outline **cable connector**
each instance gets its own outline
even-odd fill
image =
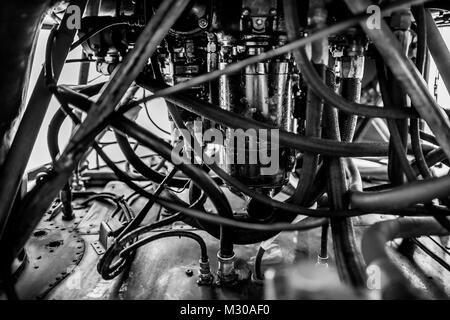
[[[210,267],[209,260],[205,262],[203,262],[200,258],[199,263],[200,267],[199,274],[199,279],[197,280],[197,284],[200,285],[211,285],[213,282],[214,278],[211,272]]]

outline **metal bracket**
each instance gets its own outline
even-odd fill
[[[101,243],[99,242],[101,241],[95,241],[91,243],[91,245],[94,249],[94,251],[98,254],[96,255],[101,255],[105,253],[105,249]]]

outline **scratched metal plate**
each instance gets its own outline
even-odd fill
[[[248,280],[233,288],[200,286],[196,284],[200,249],[197,243],[190,239],[171,238],[158,240],[139,249],[135,259],[128,270],[113,280],[103,280],[97,271],[97,264],[102,252],[95,245],[99,239],[99,224],[112,213],[114,207],[95,202],[90,208],[75,211],[77,218],[71,222],[64,222],[59,214],[50,221],[46,221],[50,213],[43,220],[27,245],[28,259],[25,269],[18,281],[17,288],[22,298],[69,299],[90,299],[94,300],[113,299],[225,299],[263,299],[263,289],[261,285]],[[315,263],[320,246],[320,229],[300,233],[292,232],[281,233],[265,255],[262,266],[263,271],[270,267],[277,268],[306,260]],[[425,273],[436,277],[436,281],[441,282],[449,294],[449,273],[436,266],[434,262],[418,250],[414,256]],[[238,258],[237,265],[242,274],[248,273],[253,267],[254,260],[259,244],[234,247]],[[216,274],[218,241],[207,233],[181,224],[175,224],[176,229],[182,227],[199,234],[205,239],[208,249],[212,272]],[[359,245],[364,230],[373,223],[387,218],[378,214],[354,219],[356,238]],[[405,263],[395,258],[406,274],[416,286],[428,291],[427,285],[417,279]],[[107,185],[105,191],[123,195],[129,194],[130,190],[118,181]],[[160,211],[160,206],[154,206],[146,219],[147,223],[153,220]],[[138,211],[146,201],[140,198],[133,206],[134,213]],[[329,239],[330,265],[334,265],[331,239]],[[238,198],[233,207],[243,206]]]
[[[53,288],[57,286],[73,271],[75,267],[82,258],[85,250],[85,243],[78,233],[76,227],[84,213],[83,211],[76,211],[75,214],[77,218],[72,221],[65,221],[61,219],[62,213],[53,210],[49,210],[25,246],[27,254],[27,262],[23,271],[17,280],[16,287],[18,294],[21,299],[43,299]],[[55,209],[60,211],[60,207]]]

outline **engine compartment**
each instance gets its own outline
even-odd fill
[[[226,1],[214,0],[80,0],[57,2],[43,0],[33,5],[4,1],[5,10],[27,18],[18,31],[20,47],[16,43],[2,59],[9,68],[0,88],[9,98],[1,109],[0,196],[0,295],[5,298],[65,300],[184,300],[447,299],[449,292],[449,186],[450,131],[449,110],[437,98],[436,79],[433,93],[430,65],[436,66],[438,80],[450,86],[448,66],[450,55],[440,31],[450,20],[446,1],[256,0]],[[28,173],[24,170],[52,96],[61,105],[52,118],[46,135],[52,162]],[[29,100],[25,101],[27,74],[33,59],[36,36],[40,29],[50,29],[43,68]],[[57,82],[66,63],[80,63],[80,74],[74,85]],[[70,140],[63,149],[58,139],[62,124],[68,118],[73,124]],[[11,39],[15,23],[3,18],[2,42]],[[151,116],[167,112],[170,130],[160,127]],[[104,148],[113,145],[119,149],[123,159],[116,162]],[[81,59],[67,59],[67,53],[81,46]],[[146,114],[152,125],[141,126],[136,119]],[[103,79],[88,79],[91,68]]]

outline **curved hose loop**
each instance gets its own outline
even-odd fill
[[[386,246],[387,242],[397,238],[412,238],[424,236],[444,236],[449,234],[449,231],[442,227],[438,222],[431,218],[401,218],[397,219],[379,222],[373,225],[364,233],[362,241],[362,252],[365,260],[371,271],[375,271],[374,274],[379,276],[378,281],[381,286],[380,288],[382,292],[383,299],[414,299],[421,298],[418,292],[412,288],[400,269],[392,262],[387,253]]]
[[[234,185],[238,185],[236,187],[248,195],[250,193],[257,196],[253,198],[257,200],[263,198],[264,202],[283,204],[282,202],[275,201],[263,195],[256,193],[233,177],[232,177],[225,172],[215,163],[202,151],[202,154],[195,154],[205,160],[205,162],[209,168],[226,181],[232,181]],[[186,127],[176,106],[169,102],[167,104],[170,113],[175,124],[182,134],[185,141],[191,141],[192,139],[194,145],[190,147],[196,152],[196,150],[202,150],[197,140]],[[271,219],[270,223],[283,222],[292,222],[300,212],[295,209],[292,213],[286,212],[287,214],[281,217],[277,216]],[[270,234],[261,235],[255,234],[254,238],[260,237],[262,241],[275,235],[276,234]],[[272,212],[276,211],[272,207]],[[239,237],[239,233],[234,236]],[[205,226],[207,230],[209,226]],[[285,203],[288,207],[289,204]]]

